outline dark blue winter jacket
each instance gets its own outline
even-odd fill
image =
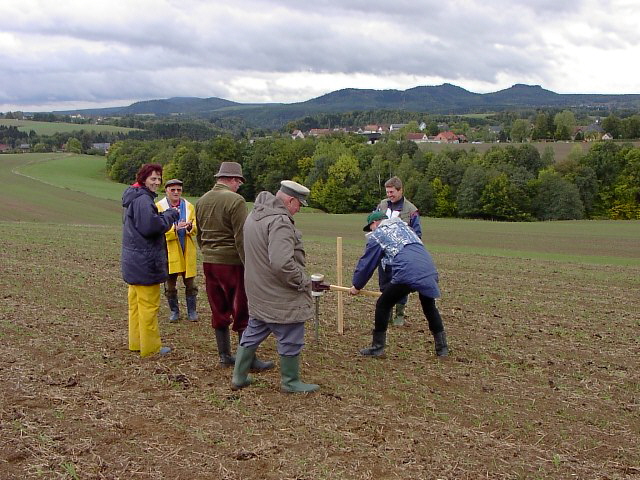
[[[159,213],[154,201],[156,194],[144,187],[135,184],[123,192],[122,203],[124,209],[121,266],[123,280],[130,285],[153,285],[162,283],[167,279],[168,270],[166,244],[164,235],[179,218],[179,211],[172,209]]]

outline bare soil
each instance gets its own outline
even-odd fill
[[[315,341],[313,321],[307,327],[307,344],[303,352],[302,379],[322,385],[319,393],[310,395],[280,394],[278,369],[257,375],[258,383],[237,393],[230,389],[231,370],[219,367],[201,274],[200,321],[169,324],[164,302],[161,311],[161,335],[176,351],[167,357],[142,359],[126,349],[126,288],[119,275],[119,230],[115,228],[5,223],[0,255],[0,478],[157,479],[625,479],[640,478],[640,269],[453,254],[437,255],[444,297],[439,302],[452,352],[446,360],[435,359],[432,340],[414,295],[409,300],[407,325],[390,328],[386,359],[361,358],[356,352],[370,342],[374,301],[367,298],[345,298],[345,335],[336,331],[337,294],[328,292],[321,300],[320,339]],[[308,243],[309,270],[335,275],[335,247]],[[361,247],[345,247],[345,272],[350,271]],[[271,338],[259,349],[260,358],[278,360]]]

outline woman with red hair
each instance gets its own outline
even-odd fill
[[[137,173],[136,182],[123,192],[122,203],[124,210],[121,265],[123,278],[128,285],[129,350],[140,352],[141,358],[156,354],[166,355],[171,352],[171,347],[163,347],[160,337],[158,323],[158,313],[160,305],[160,286],[167,278],[168,272],[165,234],[179,218],[179,211],[171,208],[159,214],[155,202],[156,192],[162,181],[162,166],[158,164],[143,164]]]

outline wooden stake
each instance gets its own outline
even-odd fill
[[[377,298],[381,296],[381,292],[372,291],[368,290],[360,290],[359,295],[367,296],[375,298]],[[346,287],[332,284],[329,286],[331,291],[342,292],[348,292],[350,291],[350,287]]]
[[[338,329],[338,333],[343,335],[344,331],[344,319],[343,298],[343,294],[340,290],[337,293],[338,296],[337,301]],[[338,285],[343,285],[342,272],[343,269],[342,264],[342,237],[337,237],[337,281]]]

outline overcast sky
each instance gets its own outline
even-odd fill
[[[238,102],[291,102],[304,101],[341,88],[405,89],[417,86],[450,83],[478,93],[496,92],[517,83],[538,85],[558,93],[640,93],[640,0],[586,0],[573,2],[558,0],[385,0],[315,0],[311,2],[295,0],[0,0],[0,112],[18,110],[31,111],[127,105],[136,101],[180,96],[219,97]]]

